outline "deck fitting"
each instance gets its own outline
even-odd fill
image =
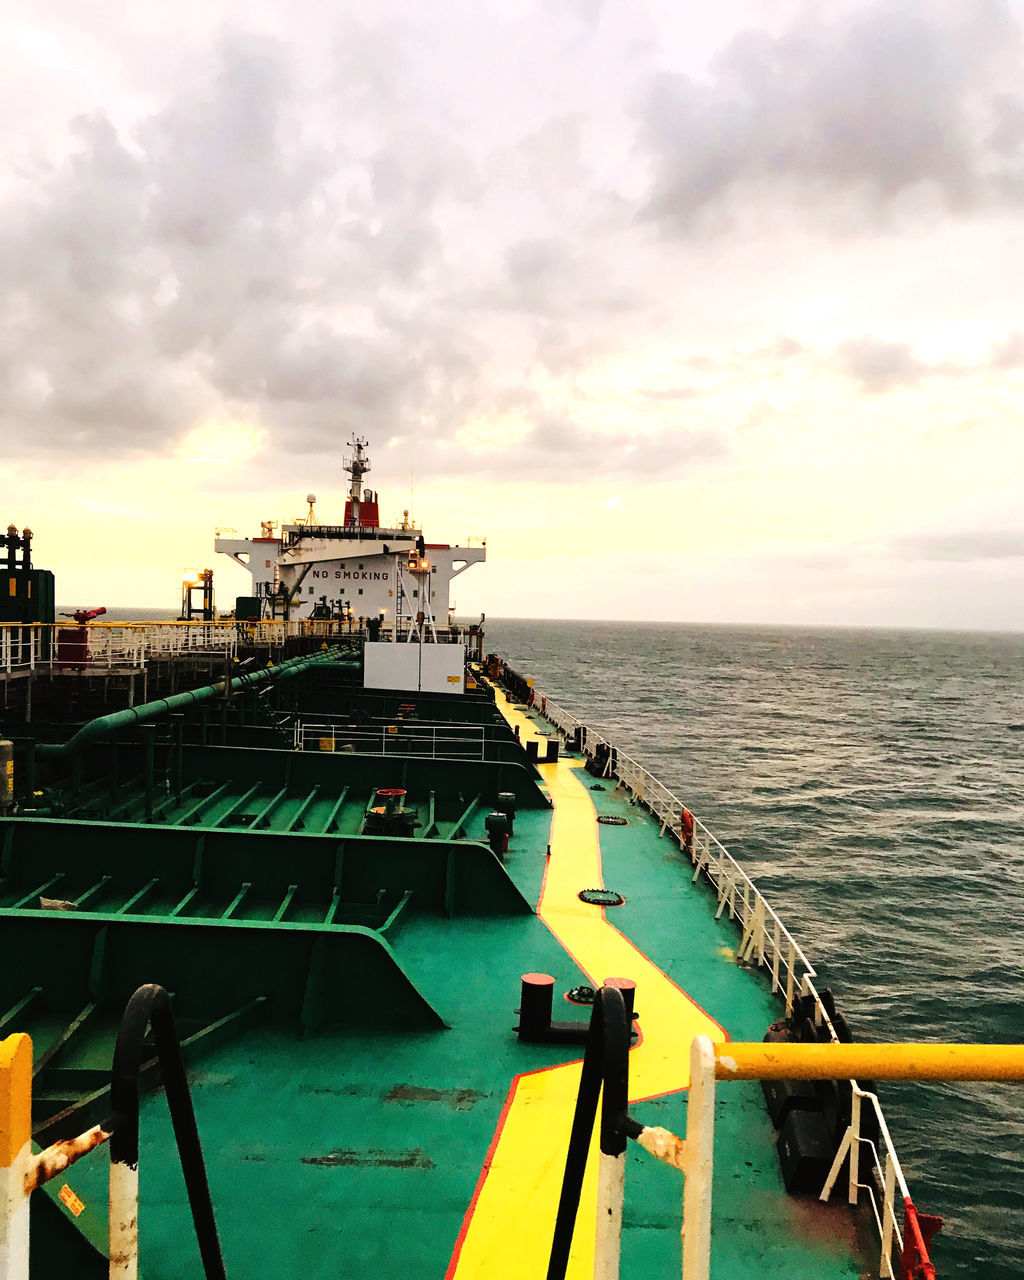
[[[624,896],[615,891],[602,888],[580,890],[577,895],[580,900],[586,903],[606,907],[621,905],[625,902]]]

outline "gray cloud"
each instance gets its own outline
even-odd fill
[[[915,356],[910,343],[886,341],[867,335],[845,340],[836,345],[834,354],[841,371],[857,381],[867,392],[884,392],[900,386],[916,385],[927,373],[929,368]]]
[[[825,356],[825,363],[834,365],[842,373],[857,382],[862,390],[870,394],[884,393],[898,388],[916,386],[926,380],[941,378],[964,378],[988,373],[1003,374],[1024,367],[1024,333],[1014,331],[992,345],[987,358],[977,361],[924,361],[917,355],[911,343],[881,339],[867,333],[839,342]]]
[[[1005,339],[993,345],[990,356],[990,366],[996,370],[1009,370],[1024,367],[1024,332],[1016,330],[1007,335]]]
[[[1001,531],[977,531],[919,534],[900,539],[894,545],[894,549],[902,558],[963,563],[987,560],[1003,560],[1024,558],[1024,531],[1005,530]]]
[[[622,318],[640,305],[640,287],[624,285],[585,235],[545,228],[572,215],[522,221],[504,212],[524,197],[557,207],[567,178],[581,187],[572,198],[585,206],[589,172],[582,161],[579,123],[567,115],[551,119],[506,150],[507,167],[480,165],[439,105],[419,100],[408,56],[409,32],[385,26],[345,28],[325,83],[309,86],[280,40],[229,30],[221,34],[207,64],[161,109],[130,128],[118,128],[101,110],[74,122],[72,153],[0,210],[0,234],[9,250],[0,269],[0,427],[15,450],[34,455],[72,448],[84,456],[166,451],[206,416],[239,417],[266,428],[277,464],[317,451],[329,451],[355,426],[380,441],[395,437],[436,453],[439,466],[462,426],[498,404],[530,408],[535,378],[568,379],[625,341]],[[516,369],[517,393],[500,392]]]
[[[534,424],[526,438],[515,450],[516,457],[525,461],[531,475],[544,476],[551,480],[581,480],[593,476],[668,477],[691,465],[722,461],[731,450],[719,431],[667,422],[652,430],[596,431],[567,415],[539,410],[532,418]],[[497,476],[507,460],[496,461],[481,454],[475,461],[476,467],[494,468]]]
[[[877,4],[832,21],[804,7],[796,24],[779,37],[749,30],[726,46],[707,81],[671,71],[653,79],[641,115],[641,131],[654,156],[655,176],[646,213],[669,229],[686,232],[719,228],[744,199],[761,215],[766,194],[820,208],[829,222],[849,230],[890,217],[895,202],[915,192],[928,192],[948,209],[961,211],[1002,202],[1018,203],[1024,190],[1024,98],[1020,96],[1021,37],[1004,0],[916,0],[901,4]]]

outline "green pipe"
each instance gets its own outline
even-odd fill
[[[36,755],[47,758],[58,758],[76,755],[90,743],[138,723],[162,717],[176,710],[225,696],[227,681],[216,683],[106,715],[90,721],[63,744],[37,744]],[[230,681],[228,688],[231,692],[240,692],[267,682],[290,678],[314,666],[328,662],[335,666],[352,670],[360,669],[360,661],[350,659],[338,661],[336,655],[342,651],[337,647],[325,652],[290,659],[277,666],[245,674]]]

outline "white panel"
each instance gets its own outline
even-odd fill
[[[420,646],[416,644],[398,644],[386,642],[366,642],[364,649],[364,688],[418,691],[419,687]],[[453,648],[461,652],[461,646],[444,646]]]
[[[424,644],[421,650],[421,690],[425,692],[460,694],[464,692],[464,676],[465,654],[464,646],[460,644]]]

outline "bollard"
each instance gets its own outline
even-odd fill
[[[631,1021],[635,1017],[634,1005],[636,982],[627,978],[613,976],[605,978],[603,986],[616,988],[621,992],[626,1011],[627,1018]]]
[[[553,993],[555,980],[553,976],[540,973],[528,973],[521,976],[521,1001],[518,1034],[520,1040],[537,1042],[545,1040],[551,1025]]]

